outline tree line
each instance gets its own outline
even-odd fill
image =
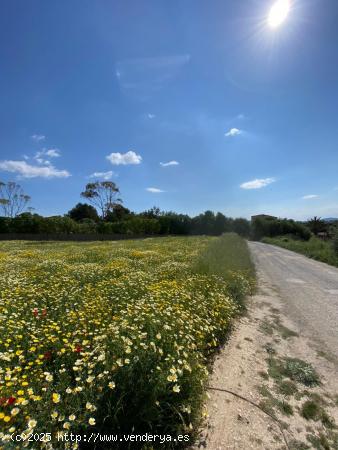
[[[184,214],[180,214],[170,211],[162,211],[157,207],[138,213],[131,211],[123,205],[118,186],[112,181],[98,181],[93,183],[88,183],[80,196],[88,202],[75,205],[67,214],[60,216],[44,217],[31,211],[25,210],[30,200],[29,196],[25,194],[20,186],[16,182],[0,183],[0,204],[3,214],[0,218],[0,233],[37,233],[44,234],[48,233],[83,234],[101,233],[106,234],[144,234],[148,235],[165,234],[183,235],[194,234],[220,235],[225,232],[235,232],[247,238],[250,234],[250,222],[244,218],[232,219],[218,212],[207,211],[194,217]]]
[[[13,218],[0,217],[0,233],[75,234],[118,234],[165,235],[169,234],[176,235],[202,234],[213,235],[219,235],[225,232],[235,232],[245,237],[250,237],[250,222],[245,219],[233,219],[225,216],[221,213],[216,214],[211,211],[207,211],[195,217],[191,217],[187,215],[161,211],[155,207],[147,211],[136,213],[130,211],[125,208],[114,211],[103,220],[95,214],[90,205],[79,203],[68,214],[61,216],[44,217],[34,213],[26,212],[20,214]]]
[[[93,183],[88,183],[80,196],[87,202],[77,204],[63,216],[44,217],[34,212],[33,208],[27,208],[31,198],[24,193],[21,187],[16,182],[0,183],[0,204],[3,214],[0,218],[0,233],[64,234],[95,234],[160,235],[220,235],[226,232],[234,232],[244,237],[259,240],[265,236],[272,237],[283,235],[292,235],[299,239],[307,240],[313,235],[327,230],[327,224],[319,218],[315,217],[306,223],[297,222],[292,220],[271,217],[258,216],[252,221],[242,218],[230,218],[219,212],[215,213],[209,210],[194,217],[184,214],[179,214],[172,211],[162,211],[157,207],[138,213],[131,211],[123,205],[118,186],[112,181],[98,181]]]

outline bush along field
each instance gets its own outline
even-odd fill
[[[275,245],[300,253],[306,256],[325,263],[338,267],[338,240],[337,236],[333,241],[324,241],[314,236],[307,241],[303,241],[290,236],[279,236],[281,237],[269,238],[267,237],[261,240],[266,243]]]
[[[238,313],[244,298],[252,288],[253,271],[246,243],[234,233],[220,238],[200,237],[161,238],[107,243],[47,243],[9,242],[0,244],[0,391],[0,436],[5,448],[84,448],[84,445],[57,439],[70,432],[84,434],[99,432],[103,433],[164,434],[174,437],[180,434],[193,436],[203,414],[204,388],[208,374],[207,367],[213,353],[224,341],[233,317]],[[151,444],[144,448],[173,448],[183,444],[168,441],[164,444]],[[116,444],[98,443],[85,448],[119,448]],[[120,443],[121,448],[141,448],[142,444],[134,442],[132,444]],[[33,442],[26,439],[33,433],[45,442]],[[15,444],[12,440],[13,434],[27,440]]]

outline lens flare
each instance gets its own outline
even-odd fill
[[[275,28],[279,26],[284,22],[288,15],[290,10],[290,0],[277,0],[271,8],[268,17],[268,23],[270,27]]]

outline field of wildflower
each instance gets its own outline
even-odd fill
[[[55,437],[71,431],[79,433],[97,432],[130,433],[154,432],[175,435],[182,433],[192,434],[201,415],[209,358],[224,340],[232,318],[240,308],[228,289],[228,281],[219,276],[194,272],[194,260],[218,237],[174,237],[99,243],[60,243],[0,242],[0,437],[5,448],[78,448],[78,443],[57,441]],[[246,274],[235,271],[232,275],[244,296],[250,287]],[[34,433],[43,437],[39,442],[31,442],[26,438]],[[13,434],[24,439],[19,444],[12,441]],[[168,449],[175,446],[171,443],[167,443]]]

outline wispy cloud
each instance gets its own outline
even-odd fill
[[[153,193],[161,193],[165,192],[165,191],[158,188],[153,187],[149,187],[145,189],[147,190],[146,191]]]
[[[243,120],[247,118],[246,117],[243,113],[241,113],[237,115],[237,119],[239,120]]]
[[[106,180],[110,180],[113,176],[117,176],[118,175],[114,172],[112,171],[108,171],[106,172],[95,172],[88,176],[90,177],[87,178],[93,178],[98,179],[100,178]]]
[[[190,54],[179,54],[179,55],[139,58],[118,61],[115,70],[116,77],[125,93],[127,93],[141,100],[144,100],[154,93],[160,90],[176,78],[185,65],[189,63],[190,59]]]
[[[305,195],[301,198],[304,200],[308,200],[315,199],[319,198],[319,195],[313,194],[308,194],[310,195]]]
[[[45,140],[46,138],[46,136],[41,134],[33,134],[30,138],[36,142],[40,142]]]
[[[260,179],[256,179],[246,182],[243,183],[239,186],[243,189],[248,189],[246,190],[253,189],[259,189],[267,186],[272,183],[276,181],[276,179],[271,177],[269,178]]]
[[[45,148],[40,151],[36,152],[34,156],[35,161],[39,164],[44,165],[51,165],[51,162],[47,158],[56,158],[61,156],[59,149],[55,148],[49,149],[45,149]],[[24,158],[27,160],[30,158]]]
[[[56,168],[52,165],[40,166],[36,166],[29,164],[25,161],[20,161],[6,160],[0,162],[0,170],[12,173],[14,173],[23,178],[35,178],[39,177],[46,178],[66,178],[72,175],[66,170],[60,170]]]
[[[160,162],[160,165],[163,167],[175,166],[179,165],[179,162],[177,161],[173,160],[165,163],[164,162]]]
[[[232,137],[237,136],[241,134],[242,134],[242,130],[241,130],[237,128],[232,128],[227,132],[226,131],[225,136],[228,137]]]
[[[50,163],[51,162],[47,159],[45,158],[56,158],[61,156],[60,150],[56,148],[46,149],[45,148],[40,151],[36,152],[34,159],[40,164],[45,164],[49,165]]]
[[[114,165],[133,165],[140,164],[142,160],[142,156],[137,154],[133,151],[129,151],[123,154],[122,154],[118,152],[116,153],[112,153],[105,157]]]
[[[55,148],[50,148],[52,149],[48,149],[44,151],[44,154],[49,157],[54,158],[59,157],[61,156],[60,151],[59,149]]]
[[[147,116],[149,119],[153,119],[157,116],[154,114],[148,113]]]

